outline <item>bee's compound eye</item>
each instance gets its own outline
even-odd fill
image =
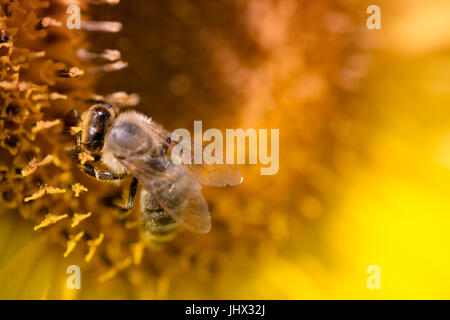
[[[116,144],[125,149],[132,150],[139,148],[142,144],[144,140],[145,135],[143,130],[138,126],[132,123],[126,122],[125,123],[121,123],[116,126],[115,125],[111,131],[111,134],[113,139]]]

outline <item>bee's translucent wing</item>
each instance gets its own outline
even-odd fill
[[[172,147],[177,143],[171,140],[172,134],[171,132],[165,129],[159,124],[152,120],[152,121],[148,122],[148,125],[153,134],[155,134],[158,139],[162,145],[166,146],[168,148]]]
[[[198,181],[203,185],[220,187],[237,185],[241,183],[243,179],[238,168],[234,165],[218,164],[193,164],[188,166],[195,175]]]
[[[211,225],[210,216],[207,205],[201,192],[201,187],[191,172],[184,165],[177,165],[163,157],[157,159],[153,158],[149,161],[136,158],[119,159],[135,177],[143,184],[146,189],[172,218],[188,229],[195,232],[205,233],[209,232]],[[161,170],[155,168],[166,168]]]
[[[185,164],[195,176],[200,183],[204,185],[219,187],[237,185],[241,183],[243,179],[237,166],[229,164],[214,164],[210,155],[208,157],[207,153],[203,152],[205,147],[202,144],[200,147],[202,151],[203,159],[203,164],[193,164],[194,154],[194,149],[198,144],[191,141],[189,147],[191,151],[190,155],[192,164]],[[158,124],[153,121],[149,124],[152,130],[157,136],[162,144],[167,146],[169,148],[173,147],[176,143],[185,143],[187,142],[173,141],[170,140],[171,132],[163,128]]]

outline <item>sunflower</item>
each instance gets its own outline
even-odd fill
[[[449,45],[430,35],[440,34],[438,29],[428,28],[421,39],[428,39],[428,50],[421,52],[409,40],[419,13],[439,16],[446,3],[427,6],[414,2],[401,23],[397,21],[401,0],[382,7],[383,30],[368,30],[365,25],[366,4],[355,1],[308,0],[194,1],[67,1],[1,1],[0,138],[0,281],[2,298],[63,299],[184,298],[370,298],[403,296],[420,297],[444,293],[440,286],[420,283],[417,290],[408,291],[406,277],[395,278],[403,272],[402,258],[412,259],[412,251],[396,242],[403,236],[420,248],[421,242],[402,228],[402,221],[419,232],[421,223],[435,231],[433,221],[422,221],[423,209],[432,202],[443,229],[449,223],[438,214],[450,206],[446,201],[417,187],[426,178],[412,173],[421,162],[433,170],[433,188],[436,192],[449,186],[445,179],[436,179],[448,164],[447,136],[438,130],[428,132],[431,141],[439,141],[438,165],[423,156],[405,167],[406,155],[420,150],[404,141],[433,126],[413,126],[414,120],[428,118],[421,111],[421,105],[395,84],[410,76],[409,85],[421,89],[421,98],[431,96],[425,87],[439,94],[434,105],[441,106],[446,90],[439,84],[445,76],[436,68],[447,59],[434,52]],[[172,130],[180,127],[191,128],[193,120],[203,119],[203,127],[280,129],[278,174],[261,177],[261,165],[240,166],[245,182],[236,188],[203,189],[211,211],[213,227],[207,236],[182,230],[167,246],[146,246],[139,237],[138,207],[125,217],[119,216],[100,200],[113,195],[126,198],[121,186],[100,183],[83,174],[67,153],[75,141],[64,128],[64,117],[74,107],[81,113],[99,98],[125,108],[132,106]],[[366,289],[367,266],[376,264],[382,269],[382,290]],[[66,29],[67,6],[76,4],[82,9],[81,29]],[[73,264],[81,268],[81,290],[67,288],[67,268]],[[407,122],[392,106],[409,100],[413,113]],[[432,246],[448,239],[425,232],[423,246]],[[449,278],[439,271],[439,262],[446,263],[444,258],[430,264],[446,284]],[[430,262],[438,256],[442,244],[428,253],[420,251]],[[416,85],[415,79],[425,79]]]

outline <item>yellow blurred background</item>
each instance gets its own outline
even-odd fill
[[[205,245],[203,258],[219,264],[218,271],[203,275],[200,271],[172,272],[169,276],[135,285],[124,275],[100,285],[87,270],[80,293],[65,289],[66,267],[76,261],[76,256],[63,260],[60,248],[49,243],[44,235],[33,235],[32,226],[10,211],[2,215],[0,227],[0,298],[49,298],[302,299],[449,299],[449,270],[450,181],[450,1],[336,1],[256,0],[251,1],[225,1],[220,4],[203,1],[170,1],[166,3],[126,1],[108,9],[93,8],[91,17],[100,20],[121,20],[125,29],[118,35],[91,34],[93,47],[118,47],[129,64],[129,69],[99,78],[96,89],[103,94],[121,90],[139,93],[141,101],[137,108],[171,129],[182,127],[192,128],[192,120],[203,120],[203,128],[280,128],[280,170],[276,176],[260,176],[258,167],[242,166],[244,185],[228,190],[204,190],[212,205],[213,228],[209,236],[180,235],[175,248]],[[372,3],[381,7],[381,30],[366,30],[367,8]],[[370,290],[366,284],[370,264],[380,267],[381,288]],[[177,269],[177,263],[170,264],[170,255],[164,257],[171,268]],[[150,258],[158,259],[157,253],[148,252]]]

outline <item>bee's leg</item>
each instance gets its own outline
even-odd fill
[[[81,167],[85,166],[83,165],[81,161],[81,157],[79,156],[83,155],[84,152],[80,145],[76,145],[70,150],[69,151],[71,157],[73,161],[79,165]],[[88,156],[93,157],[88,160],[90,162],[96,162],[100,161],[101,157],[100,155],[96,154]]]
[[[134,206],[134,202],[137,190],[138,180],[134,177],[130,185],[128,195],[128,199],[125,205],[119,204],[117,202],[118,198],[124,199],[123,198],[123,194],[122,197],[109,197],[104,199],[104,203],[109,207],[116,209],[119,213],[119,218],[124,218],[128,216],[131,212]]]
[[[126,173],[121,174],[107,171],[101,171],[89,164],[83,164],[85,165],[80,165],[80,166],[85,173],[94,178],[98,180],[107,181],[121,180],[125,178],[127,175]]]
[[[104,171],[100,171],[92,165],[84,163],[85,164],[81,164],[80,156],[83,152],[81,137],[82,135],[81,133],[82,119],[76,109],[73,109],[64,116],[64,120],[65,130],[72,135],[73,135],[77,138],[76,145],[71,149],[71,154],[73,161],[77,163],[84,172],[90,176],[98,180],[108,181],[115,180],[121,180],[125,178],[127,174],[119,174],[111,172]],[[93,159],[89,160],[91,162],[97,162],[101,159],[100,155],[93,155]],[[74,134],[70,133],[71,128],[77,128],[77,127],[81,128]]]
[[[82,119],[77,110],[75,109],[71,109],[64,117],[64,122],[65,130],[68,134],[73,135],[76,137],[77,141],[76,148],[81,148],[81,135]],[[74,134],[71,130],[75,129],[73,128],[77,128],[80,130]]]

